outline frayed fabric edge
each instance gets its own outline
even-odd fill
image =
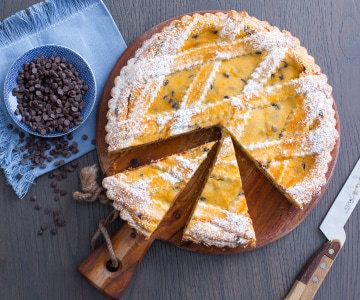
[[[33,184],[36,177],[33,170],[28,162],[26,164],[22,164],[22,157],[20,151],[17,151],[16,147],[17,149],[19,139],[18,135],[13,133],[13,131],[7,127],[10,123],[8,119],[4,110],[0,109],[0,138],[1,142],[0,147],[0,165],[3,170],[5,176],[8,184],[12,186],[16,194],[19,198],[23,198],[29,190]]]
[[[79,11],[91,6],[102,3],[101,0],[47,0],[34,5],[11,16],[0,22],[0,47],[4,47],[13,43],[20,39],[33,34],[55,24],[56,23],[64,20],[64,18],[68,17]]]

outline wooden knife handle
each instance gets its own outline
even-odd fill
[[[119,268],[116,270],[107,267],[107,263],[110,259],[110,255],[107,247],[105,243],[98,247],[79,267],[79,271],[95,286],[101,291],[113,299],[118,299],[128,286],[136,270],[138,265],[142,260],[152,243],[154,239],[150,238],[146,240],[144,237],[139,235],[125,223],[115,232],[115,233],[111,238],[113,248],[116,256],[119,262]]]
[[[319,249],[308,262],[301,272],[298,276],[295,282],[290,291],[284,300],[299,300],[297,299],[306,300],[313,299],[316,293],[327,274],[331,267],[335,259],[341,248],[341,243],[337,240],[332,240],[334,241],[329,241],[322,245]]]

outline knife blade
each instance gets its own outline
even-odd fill
[[[346,235],[344,227],[349,218],[359,201],[360,195],[360,158],[356,164],[325,217],[320,225],[320,229],[328,240],[315,253],[298,276],[290,291],[285,299],[288,300],[294,300],[299,299],[304,300],[313,299],[321,284],[325,278],[339,252],[344,244],[346,239]]]

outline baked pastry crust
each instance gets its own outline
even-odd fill
[[[177,199],[181,192],[205,159],[211,148],[214,146],[215,142],[211,142],[181,153],[172,155],[143,166],[133,169],[129,169],[111,176],[104,178],[102,183],[108,198],[114,201],[113,204],[114,208],[120,211],[120,217],[128,222],[131,227],[148,238],[155,230],[163,218],[173,202]]]
[[[249,214],[245,196],[243,189],[234,147],[231,138],[229,134],[224,134],[216,160],[207,180],[193,212],[184,231],[183,240],[204,244],[208,246],[227,247],[233,248],[238,246],[247,247],[255,247],[256,243],[255,233],[252,225],[252,221]]]

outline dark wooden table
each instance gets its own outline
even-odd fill
[[[360,82],[360,2],[356,0],[322,0],[318,1],[258,0],[254,1],[216,0],[181,1],[143,0],[124,1],[104,0],[128,45],[146,30],[163,21],[183,13],[200,10],[245,10],[251,15],[291,32],[298,37],[327,75],[332,86],[341,122],[341,144],[338,162],[328,189],[315,209],[294,231],[279,240],[257,250],[241,254],[217,256],[188,252],[160,242],[153,244],[124,295],[124,299],[282,299],[287,293],[300,270],[312,254],[325,240],[318,227],[360,154]],[[0,299],[107,299],[81,276],[76,267],[90,254],[90,240],[97,228],[97,223],[108,215],[112,208],[98,203],[78,203],[73,200],[70,192],[54,207],[53,195],[47,175],[37,179],[29,194],[22,200],[18,200],[1,171],[0,181]],[[359,251],[360,247],[360,207],[358,205],[346,226],[347,240],[315,299],[360,299],[359,275],[360,271]],[[37,232],[43,222],[51,223],[51,217],[34,209],[34,203],[29,200],[32,195],[37,195],[40,204],[61,210],[67,223],[56,235],[46,234],[38,237]],[[79,189],[79,168],[97,163],[97,156],[94,150],[80,159],[78,171],[70,174],[66,180],[58,184],[70,191]],[[2,0],[0,4],[0,20],[39,1],[37,0]],[[119,223],[110,226],[110,231],[114,231]]]

